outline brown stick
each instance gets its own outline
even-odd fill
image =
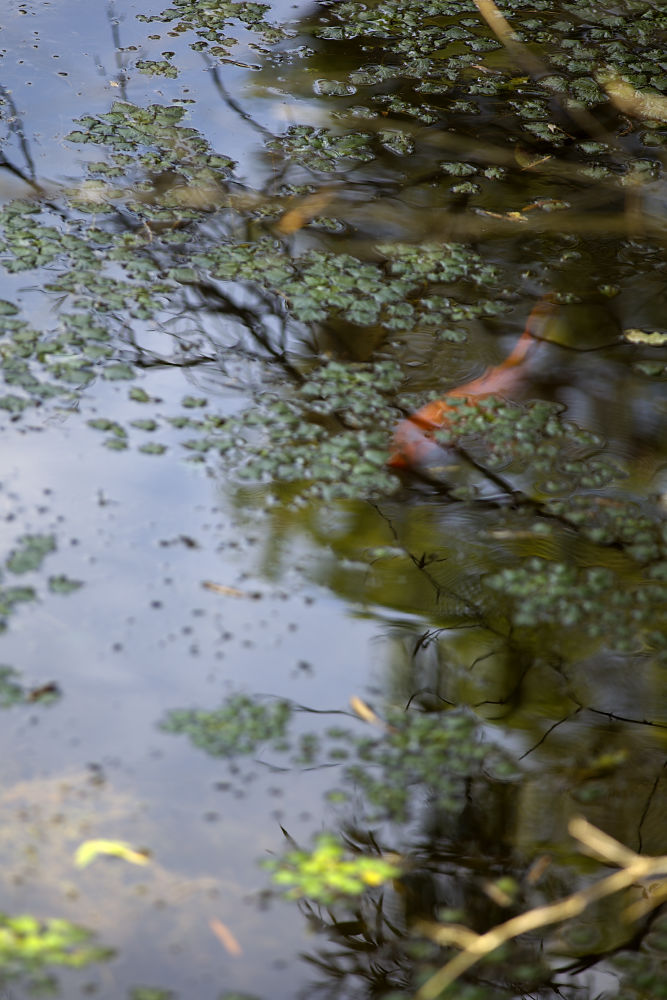
[[[667,856],[647,857],[638,855],[581,818],[573,818],[569,824],[569,832],[590,852],[611,863],[623,865],[621,869],[589,887],[578,891],[558,902],[536,908],[502,923],[484,934],[470,937],[472,933],[457,926],[439,925],[422,925],[422,929],[436,942],[464,945],[462,952],[433,975],[415,994],[415,1000],[434,1000],[446,988],[484,957],[508,941],[530,931],[565,921],[581,914],[590,904],[629,887],[650,876],[667,875]],[[655,906],[661,901],[661,894],[656,894]]]

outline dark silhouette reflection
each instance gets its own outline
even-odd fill
[[[316,973],[300,996],[375,997],[413,995],[422,981],[457,953],[456,949],[439,947],[428,939],[437,937],[439,921],[453,922],[480,934],[535,906],[567,896],[578,883],[568,857],[536,852],[534,844],[530,855],[517,848],[514,838],[517,824],[521,822],[523,792],[520,785],[499,784],[484,778],[469,781],[465,806],[456,817],[431,812],[426,818],[423,833],[415,830],[409,845],[410,867],[402,877],[384,891],[368,894],[359,905],[321,907],[304,900],[299,905],[307,924],[324,943],[302,955]],[[640,952],[662,920],[657,910],[638,923],[626,924],[621,915],[631,896],[590,909],[585,918],[547,932],[533,932],[503,948],[456,983],[456,995],[471,997],[596,997],[594,969],[611,970],[617,956],[620,963]],[[347,826],[342,835],[348,848],[367,854],[386,848],[377,833]]]

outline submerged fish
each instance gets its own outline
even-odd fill
[[[444,397],[430,402],[399,423],[394,434],[392,451],[387,465],[399,469],[418,469],[443,456],[446,451],[434,438],[434,432],[447,427],[451,421],[451,416],[458,407],[449,401],[455,399],[464,400],[469,403],[494,395],[511,397],[517,385],[525,376],[524,361],[539,342],[538,338],[548,318],[553,315],[556,307],[550,299],[545,296],[533,309],[527,321],[525,329],[511,353],[500,365],[491,368],[480,377],[453,389]]]

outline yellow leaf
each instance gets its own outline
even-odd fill
[[[650,332],[644,331],[640,329],[627,329],[622,332],[625,339],[631,343],[643,343],[652,346],[661,346],[667,343],[667,333],[658,331]]]
[[[106,855],[120,858],[132,864],[143,865],[147,864],[149,860],[146,854],[135,850],[128,844],[122,841],[99,839],[93,839],[81,843],[75,852],[74,859],[76,866],[82,868],[87,866],[100,855]]]

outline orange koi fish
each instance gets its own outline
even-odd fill
[[[527,321],[525,329],[511,353],[500,365],[491,368],[480,377],[451,390],[444,398],[432,401],[398,424],[394,434],[392,452],[387,465],[399,469],[419,468],[438,453],[440,447],[433,437],[435,431],[447,427],[457,404],[452,405],[448,400],[456,398],[472,403],[492,395],[511,396],[515,387],[525,375],[525,371],[521,366],[527,356],[539,341],[535,338],[543,328],[546,319],[555,312],[555,304],[545,296],[533,309]]]

